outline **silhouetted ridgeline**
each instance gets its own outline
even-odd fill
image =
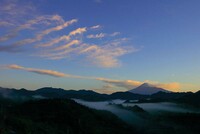
[[[178,93],[172,92],[164,92],[160,91],[154,94],[150,95],[144,95],[132,93],[128,91],[126,92],[117,92],[110,94],[102,94],[95,92],[91,90],[66,90],[59,88],[58,88],[47,87],[32,91],[24,89],[16,90],[18,89],[0,88],[0,96],[4,98],[14,99],[17,100],[21,101],[35,99],[56,98],[74,98],[81,99],[89,101],[100,101],[117,99],[128,100],[138,100],[138,102],[156,102],[171,101],[175,101],[177,102],[191,104],[196,106],[200,106],[199,92],[194,93],[190,92],[182,92]]]

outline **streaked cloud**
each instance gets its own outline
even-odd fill
[[[60,24],[64,23],[64,21],[62,17],[58,15],[43,15],[45,16],[41,16],[34,18],[36,19],[29,20],[24,24],[21,25],[16,28],[15,31],[17,31],[25,29],[33,29],[33,27],[31,26],[36,25],[42,24],[49,25],[53,22],[52,21],[58,22]]]
[[[15,31],[13,31],[13,32],[0,37],[0,42],[4,42],[4,41],[8,40],[17,36],[17,32]]]
[[[120,32],[114,32],[110,34],[103,33],[95,34],[93,34],[87,35],[87,38],[91,39],[95,39],[107,37],[111,36],[109,37],[114,37],[120,34]]]
[[[104,78],[97,78],[97,80],[99,80],[109,84],[111,84],[117,87],[121,87],[129,90],[139,86],[144,83],[144,82],[132,80],[116,80]]]
[[[97,78],[97,79],[106,83],[111,84],[117,87],[121,87],[129,90],[137,87],[144,83],[148,83],[153,86],[166,89],[172,91],[177,92],[179,91],[181,86],[180,83],[176,82],[168,83],[161,83],[153,81],[145,80],[147,81],[143,81],[127,80],[116,80],[101,78]]]
[[[14,0],[2,0],[0,6],[0,24],[1,32],[2,30],[5,34],[0,36],[0,42],[2,42],[14,37],[18,34],[18,30],[15,28],[17,27],[21,24],[21,20],[27,18],[28,16],[27,14],[31,12],[34,12],[35,8],[29,3],[23,3],[19,4],[18,1]],[[6,33],[7,30],[5,29],[9,29],[8,31],[10,32]],[[30,17],[33,14],[29,14]]]
[[[52,23],[52,21],[58,22],[59,23],[63,23],[64,21],[61,16],[57,15],[48,15],[44,16],[40,16],[35,18],[36,19],[29,20],[23,24],[20,25],[16,27],[8,33],[7,34],[0,37],[0,42],[2,42],[8,40],[17,36],[21,30],[30,29],[28,30],[32,30],[35,28],[32,26],[37,25],[42,25],[40,24],[47,25],[48,25]],[[41,38],[42,37],[37,37],[37,39]],[[27,43],[29,42],[24,41]],[[32,41],[30,40],[29,40],[30,42]],[[1,25],[1,21],[0,23]],[[41,34],[40,36],[42,36]]]
[[[62,41],[69,41],[70,40],[70,36],[66,35],[63,35],[63,36],[53,39],[46,43],[36,45],[36,49],[38,47],[49,47],[54,45]]]
[[[94,64],[100,67],[104,67],[108,68],[115,67],[119,66],[120,64],[117,58],[120,56],[121,56],[130,52],[135,51],[124,47],[119,47],[105,46],[101,47],[96,45],[91,45],[93,46],[90,46],[81,51],[82,53],[86,53],[88,59]]]
[[[10,31],[11,29],[11,34],[12,32],[11,28],[12,29],[16,29],[13,31],[17,31],[16,28],[17,27],[19,27],[23,22],[24,24],[24,20],[28,20],[32,17],[36,17],[33,15],[36,14],[36,10],[35,6],[33,6],[31,2],[26,2],[24,1],[19,3],[19,1],[17,0],[1,0],[0,9],[0,28],[3,28],[5,31],[5,28],[9,28]]]
[[[166,83],[153,82],[149,82],[152,83],[154,86],[166,89],[170,89],[171,91],[178,92],[180,90],[181,86],[178,82]]]
[[[68,48],[75,44],[80,44],[80,41],[78,40],[73,40],[70,42],[65,45],[64,45],[54,48],[54,50],[63,50]]]
[[[77,19],[72,19],[72,20],[64,22],[64,23],[55,27],[47,29],[43,31],[39,34],[38,34],[36,38],[41,38],[46,35],[52,32],[58,31],[63,29],[74,23],[78,21]]]
[[[108,68],[117,67],[121,65],[120,60],[119,62],[118,57],[129,53],[138,51],[136,48],[124,45],[120,45],[126,42],[126,41],[123,37],[122,39],[118,39],[110,42],[106,42],[105,44],[100,45],[84,43],[79,40],[72,40],[63,45],[57,46],[59,47],[50,48],[50,52],[49,50],[45,51],[41,54],[40,55],[41,57],[45,57],[49,59],[53,59],[55,60],[67,58],[70,55],[79,55],[85,58],[86,61],[92,65],[98,66],[99,67]],[[53,49],[56,52],[52,52]],[[59,52],[57,51],[58,49],[59,51]]]
[[[51,70],[36,69],[34,68],[26,68],[18,65],[12,64],[14,65],[8,65],[7,68],[12,69],[18,70],[22,70],[35,73],[41,74],[48,75],[56,77],[65,77],[66,75],[66,74],[59,72]]]
[[[100,25],[96,25],[89,28],[92,29],[98,29],[102,27]]]
[[[5,21],[0,21],[0,28],[2,26],[3,27],[12,26],[13,24],[9,22]]]
[[[75,23],[78,23],[78,19],[65,20],[63,17],[57,14],[50,15],[46,15],[39,13],[37,13],[37,9],[31,4],[25,5],[27,4],[21,5],[17,1],[13,0],[8,0],[12,2],[4,2],[4,4],[0,5],[1,9],[0,10],[1,11],[0,15],[3,19],[0,19],[0,26],[7,26],[3,28],[5,32],[0,38],[0,52],[19,53],[24,53],[28,56],[35,56],[46,59],[56,60],[65,59],[67,60],[68,58],[77,60],[76,57],[80,61],[84,61],[84,63],[89,65],[94,66],[105,68],[119,67],[122,63],[118,58],[124,55],[136,51],[134,47],[130,45],[126,45],[121,39],[114,37],[120,34],[119,32],[114,32],[109,34],[102,31],[99,33],[95,34],[96,29],[103,30],[101,25],[86,26],[80,27],[75,26],[69,30],[68,27]],[[19,14],[15,14],[16,10],[18,10],[18,6],[21,8]],[[109,37],[109,42],[103,39],[105,37]],[[89,33],[89,35],[84,35],[85,31]],[[30,51],[29,55],[26,51]],[[101,41],[97,40],[101,38]],[[11,17],[14,15],[15,17]]]
[[[121,33],[119,32],[113,32],[113,33],[109,35],[113,37],[119,35]]]
[[[32,12],[36,9],[35,8],[31,3],[27,3],[23,2],[19,4],[18,1],[19,0],[3,0],[1,1],[0,10],[1,14],[4,14],[13,16],[17,15],[16,16],[27,14],[30,12]]]
[[[10,64],[12,65],[5,65],[1,66],[3,70],[4,69],[7,69],[20,70],[34,73],[42,75],[46,75],[56,77],[66,77],[71,78],[86,79],[93,79],[91,76],[91,78],[89,77],[74,75],[64,73],[52,70],[45,69],[29,68],[14,64]]]
[[[78,34],[83,34],[81,33],[86,32],[86,27],[82,27],[84,28],[79,28],[75,30],[70,32],[69,35],[70,36],[72,36]]]
[[[94,34],[96,35],[92,34],[88,35],[87,38],[91,38],[89,39],[94,38],[101,38],[105,37],[105,33],[101,33],[97,34]]]
[[[37,41],[43,40],[42,39],[43,37],[51,33],[52,32],[58,31],[63,29],[76,22],[77,22],[77,19],[72,19],[72,20],[64,22],[64,23],[55,27],[50,28],[43,31],[38,34],[37,34],[35,38],[30,38],[22,40],[18,42],[14,43],[14,45],[21,45],[33,43]]]
[[[106,78],[100,77],[98,77],[82,76],[76,75],[68,74],[52,70],[40,69],[33,68],[29,68],[21,66],[14,64],[10,65],[7,65],[2,68],[7,69],[22,70],[24,71],[31,72],[43,75],[47,75],[57,77],[66,77],[71,78],[84,79],[95,80],[100,81],[106,84],[106,85],[103,86],[103,88],[99,88],[105,90],[107,89],[115,91],[114,89],[117,87],[119,88],[123,88],[125,90],[129,90],[139,86],[142,84],[147,82],[148,83],[153,86],[166,89],[171,91],[175,91],[175,92],[179,91],[181,84],[177,82],[167,83],[161,83],[159,82],[146,80],[146,81],[127,80],[119,80]],[[96,90],[98,89],[97,87]]]
[[[70,40],[72,35],[73,36],[74,36],[78,34],[81,34],[87,31],[87,28],[85,27],[81,28],[78,28],[72,31],[67,35],[64,35],[57,38],[55,38],[48,42],[43,44],[39,44],[35,46],[38,47],[49,47],[54,45],[62,41],[66,42]]]
[[[139,51],[136,48],[124,45],[120,45],[126,42],[123,38],[121,39],[116,40],[109,42],[108,42],[105,44],[100,46],[98,45],[93,45],[87,44],[85,48],[83,48],[80,52],[81,54],[85,54],[88,60],[95,65],[101,67],[108,68],[117,67],[121,65],[120,60],[119,62],[118,57],[129,53]]]

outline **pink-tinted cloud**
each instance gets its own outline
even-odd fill
[[[35,73],[47,75],[57,77],[65,77],[66,75],[66,74],[59,72],[51,70],[42,69],[28,68],[27,68],[14,64],[10,65],[8,65],[7,68],[12,69],[18,70],[22,70],[30,72],[34,72]]]
[[[69,21],[67,21],[64,23],[55,27],[50,28],[43,31],[38,34],[37,34],[35,38],[31,38],[25,39],[15,43],[14,45],[23,45],[32,43],[42,40],[43,37],[51,33],[52,32],[58,31],[63,29],[76,22],[77,22],[77,19],[73,19]]]
[[[163,83],[152,81],[146,80],[146,81],[128,80],[119,80],[106,78],[100,77],[98,77],[82,76],[76,75],[68,74],[52,70],[42,69],[32,68],[28,68],[14,64],[10,65],[5,66],[5,68],[9,69],[19,70],[28,71],[26,72],[31,72],[43,75],[47,75],[57,77],[64,77],[73,78],[82,79],[95,80],[103,82],[107,84],[108,85],[104,86],[104,89],[109,89],[113,90],[116,87],[125,88],[123,89],[129,90],[139,86],[144,83],[148,82],[151,85],[157,87],[166,89],[171,91],[175,91],[175,92],[179,91],[180,87],[180,83],[176,82],[168,83]]]
[[[144,83],[148,82],[151,85],[157,87],[166,89],[172,91],[177,92],[179,91],[181,86],[180,83],[176,82],[167,83],[163,83],[152,81],[147,80],[145,81],[128,80],[117,80],[109,79],[101,78],[97,78],[97,79],[106,83],[111,84],[117,87],[121,87],[129,90],[137,87]]]

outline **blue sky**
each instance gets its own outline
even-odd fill
[[[99,92],[110,93],[116,91],[125,91],[136,87],[145,82],[147,82],[155,86],[164,88],[174,91],[197,91],[200,86],[199,82],[200,54],[200,42],[199,38],[200,34],[200,1],[196,0],[128,0],[56,0],[34,0],[30,1],[22,0],[0,0],[1,3],[0,8],[0,86],[5,87],[22,88],[22,87],[33,90],[42,87],[47,86],[58,87],[66,89],[90,89]]]

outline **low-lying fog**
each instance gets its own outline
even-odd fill
[[[158,103],[124,103],[121,105],[126,106],[132,106],[137,105],[142,108],[146,111],[151,113],[156,112],[179,112],[183,113],[190,112],[197,112],[193,109],[190,109],[185,107],[185,106],[179,104],[168,102],[162,102]]]
[[[90,102],[78,99],[73,99],[78,103],[84,105],[88,107],[93,108],[99,110],[106,110],[111,112],[116,115],[123,120],[129,123],[129,124],[136,125],[137,125],[143,122],[143,119],[137,116],[137,115],[132,112],[128,110],[122,109],[119,108],[114,105],[109,105],[110,101],[96,102]],[[112,103],[114,102],[116,104],[121,104],[125,101],[121,100],[113,100]],[[136,121],[137,119],[137,123]]]
[[[142,126],[140,125],[145,126],[145,123],[148,124],[150,123],[144,118],[140,116],[138,116],[138,114],[132,111],[125,109],[119,107],[114,104],[122,104],[125,108],[128,106],[134,106],[136,105],[140,107],[146,111],[150,114],[156,114],[166,112],[172,112],[185,113],[190,112],[195,113],[200,111],[196,110],[195,110],[184,106],[179,104],[169,102],[155,103],[124,103],[125,100],[114,100],[110,101],[94,102],[90,102],[78,99],[72,99],[74,100],[78,103],[86,106],[92,108],[99,110],[106,110],[111,112],[116,115],[123,120],[128,123],[137,126],[137,125]]]

